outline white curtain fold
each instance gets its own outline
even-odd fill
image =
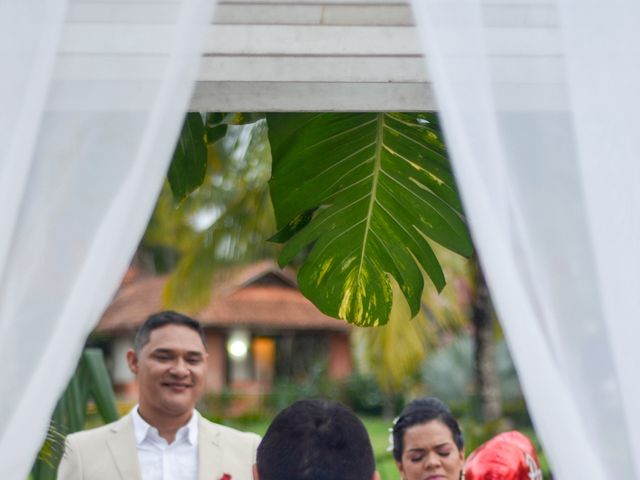
[[[486,2],[479,0],[413,0],[413,6],[456,174],[476,246],[518,371],[539,437],[559,480],[640,478],[640,380],[635,370],[640,361],[638,312],[640,305],[635,275],[640,265],[640,218],[640,195],[634,185],[640,178],[640,140],[636,118],[640,102],[637,86],[640,79],[640,5],[628,0],[603,1],[547,0]]]
[[[640,192],[634,185],[640,177],[640,136],[635,118],[640,109],[640,5],[630,0],[412,0],[452,159],[474,237],[537,430],[558,479],[640,479],[640,379],[635,370],[640,362],[637,281],[634,273],[640,270]],[[24,480],[42,440],[55,402],[71,374],[85,339],[113,294],[142,233],[159,191],[194,83],[203,40],[215,1],[177,0],[138,3],[133,19],[123,0],[0,0],[0,206],[0,365],[0,479]]]
[[[200,0],[166,1],[173,15],[154,16],[155,2],[143,3],[135,23],[127,23],[124,34],[122,23],[102,16],[106,7],[112,14],[127,4],[117,0],[98,3],[79,0],[10,0],[0,3],[0,196],[4,218],[0,228],[0,361],[3,367],[0,389],[0,479],[24,480],[41,444],[55,403],[74,369],[85,340],[114,293],[143,232],[161,186],[193,88],[206,31],[215,2]],[[128,35],[135,40],[153,37],[154,42],[117,42]],[[98,42],[99,38],[111,38],[113,42]]]

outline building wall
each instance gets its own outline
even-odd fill
[[[208,354],[208,368],[205,389],[207,392],[218,393],[224,390],[226,382],[226,370],[227,362],[226,357],[225,336],[223,332],[219,331],[206,331],[207,346]]]
[[[328,374],[331,379],[343,379],[350,375],[353,369],[349,338],[347,333],[341,332],[329,334],[328,363]]]
[[[111,376],[115,392],[124,399],[133,400],[137,399],[138,391],[135,375],[129,369],[126,357],[126,352],[134,347],[134,334],[114,337],[111,347],[111,356],[110,360],[111,370]]]

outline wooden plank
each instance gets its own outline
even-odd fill
[[[430,87],[426,84],[386,84],[372,83],[364,84],[354,83],[346,84],[302,82],[292,83],[269,82],[198,82],[190,106],[190,111],[427,111],[436,109]],[[96,81],[66,82],[54,82],[48,106],[51,110],[80,112],[89,111],[117,112],[143,110],[157,93],[158,81],[113,82]],[[118,104],[116,99],[125,99],[124,103]]]
[[[346,111],[391,110],[422,111],[435,109],[430,83],[407,0],[221,0],[213,24],[208,30],[205,52],[191,106],[192,110],[252,111]],[[157,87],[156,80],[162,71],[179,5],[173,0],[71,0],[62,46],[63,53],[55,70],[56,85],[52,92],[53,104],[61,109],[131,110]],[[556,11],[549,5],[522,0],[488,0],[482,6],[484,20],[489,27],[487,44],[492,60],[489,73],[494,77],[496,98],[503,110],[563,108],[566,97],[563,84],[564,72],[558,50]],[[126,92],[135,100],[128,105],[113,105],[103,93],[105,88]],[[77,98],[80,90],[85,98]]]
[[[249,26],[217,25],[209,27],[204,55],[251,55],[350,56],[358,55],[377,56],[421,55],[416,29],[409,27],[284,26]],[[62,54],[77,53],[162,54],[170,50],[171,27],[160,25],[95,25],[68,25],[63,34],[61,49]],[[537,29],[501,28],[488,31],[487,43],[491,55],[551,56],[561,54],[559,37],[559,31],[552,29]]]
[[[257,80],[265,82],[341,82],[349,83],[358,82],[366,83],[385,82],[423,82],[427,81],[426,64],[422,57],[414,57],[212,57],[204,58],[198,77],[199,81],[230,81]]]
[[[368,3],[353,4],[297,3],[266,3],[260,0],[248,0],[243,2],[221,2],[216,8],[213,23],[232,25],[311,25],[410,26],[414,24],[411,9],[408,4]],[[178,15],[180,6],[175,0],[153,2],[142,0],[132,0],[128,2],[109,0],[75,0],[70,3],[67,18],[69,23],[173,24]],[[557,10],[550,4],[492,4],[483,5],[483,19],[488,27],[558,27]]]
[[[399,84],[356,83],[352,84],[255,82],[198,82],[190,107],[193,111],[436,111],[437,107],[431,84],[427,83]],[[505,112],[532,111],[562,111],[569,107],[566,85],[554,83],[540,84],[500,84],[494,89],[498,109]]]
[[[363,83],[275,82],[198,82],[190,104],[191,111],[436,111],[436,105],[430,83]],[[74,81],[54,82],[48,105],[51,110],[80,112],[87,111],[118,112],[144,110],[157,92],[158,80],[146,81]],[[560,83],[538,84],[512,84],[494,85],[494,94],[499,111],[561,111],[569,107],[566,85]]]
[[[407,82],[411,83],[427,81],[426,66],[423,57],[229,57],[204,57],[202,61],[197,81],[240,81],[287,82],[343,82],[347,83],[360,82],[364,83]],[[54,74],[55,79],[84,80],[142,80],[158,78],[161,74],[165,65],[164,57],[153,56],[85,55],[70,55],[59,59]]]
[[[249,3],[252,4],[257,2],[265,4],[285,4],[289,5],[294,4],[316,4],[323,5],[332,4],[355,5],[408,5],[410,0],[220,0],[218,4],[245,4]]]
[[[217,24],[256,25],[266,25],[277,24],[288,25],[302,24],[311,25],[332,25],[409,26],[414,25],[409,5],[318,5],[314,4],[302,5],[268,4],[256,3],[254,4],[220,4],[216,10],[213,22]]]
[[[432,81],[427,71],[426,62],[423,57],[223,57],[203,57],[197,81],[222,82],[241,81],[268,82],[395,83],[422,83]],[[151,80],[159,77],[165,65],[165,58],[160,56],[82,55],[70,55],[60,58],[56,64],[54,78],[72,80]],[[530,83],[561,83],[565,75],[562,59],[558,57],[496,57],[491,60],[490,73],[495,83],[525,84]]]
[[[290,82],[399,83],[418,83],[431,82],[425,58],[420,56],[413,57],[209,57],[203,58],[198,77],[198,81],[243,81]],[[563,81],[565,77],[564,63],[561,58],[553,56],[545,57],[517,57],[500,56],[490,59],[490,73],[495,83],[558,83]]]
[[[325,83],[303,82],[290,83],[270,82],[198,82],[190,107],[191,111],[413,111],[432,111],[436,109],[435,103],[430,85],[419,83],[384,84],[376,83]]]
[[[268,5],[263,3],[247,4],[229,4],[228,3],[218,5],[215,11],[213,23],[218,24],[253,25],[274,25],[278,24],[291,25],[319,25],[322,23],[323,11],[323,5],[288,5],[278,4]]]
[[[222,4],[216,7],[213,23],[218,24],[251,25],[383,25],[408,26],[413,24],[410,9],[407,5],[332,5],[308,4],[304,5],[266,4],[257,2],[242,4]],[[95,0],[91,2],[71,2],[66,22],[74,23],[173,24],[179,13],[179,4],[164,2],[155,4],[149,3],[142,3],[138,0],[127,3],[114,3]]]
[[[219,55],[415,55],[421,54],[415,29],[410,27],[290,26],[271,26],[267,25],[251,26],[216,25],[209,27],[204,53]],[[170,51],[172,28],[164,25],[129,25],[73,24],[67,26],[62,37],[61,53],[65,54],[72,53],[82,53],[161,54]]]
[[[366,9],[361,6],[349,5],[337,5],[335,6],[324,6],[323,11],[322,24],[331,25],[382,25],[413,26],[414,22],[411,8],[407,5],[388,5],[368,6]]]

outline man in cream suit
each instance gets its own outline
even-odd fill
[[[58,469],[58,480],[252,480],[252,468],[260,438],[254,434],[241,432],[209,422],[200,416],[194,407],[203,390],[207,359],[206,344],[201,326],[195,320],[175,312],[162,312],[149,317],[138,332],[133,350],[127,352],[128,367],[137,375],[139,386],[139,404],[126,416],[115,422],[96,429],[68,435],[64,456]]]

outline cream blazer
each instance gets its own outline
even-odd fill
[[[67,437],[65,451],[58,470],[57,480],[142,480],[139,465],[132,418],[128,414],[120,420],[98,428],[72,434]],[[221,425],[212,423],[200,417],[198,426],[199,430],[198,457],[198,480],[228,480],[223,474],[229,474],[232,480],[252,480],[252,466],[255,461],[257,447],[261,439],[257,434],[241,432]]]

